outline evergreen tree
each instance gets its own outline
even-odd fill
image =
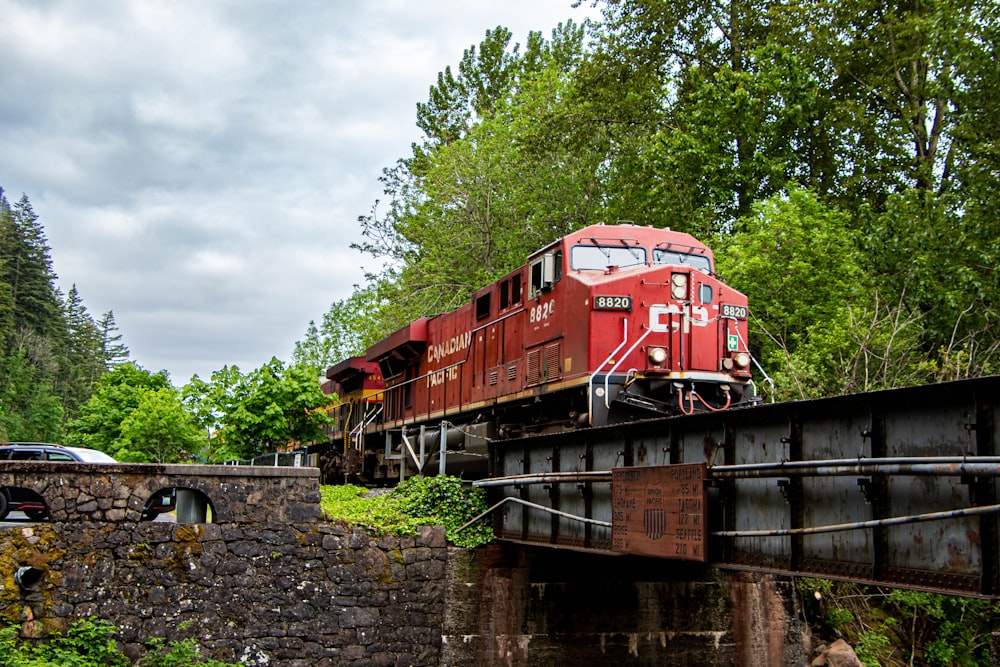
[[[11,287],[14,303],[15,325],[54,340],[63,337],[65,330],[62,319],[59,295],[55,284],[56,276],[53,271],[49,245],[42,228],[26,194],[12,208],[13,233],[9,243],[3,249],[5,257],[5,278]]]
[[[128,348],[121,342],[123,335],[119,333],[113,311],[107,311],[96,324],[100,335],[100,358],[104,370],[111,370],[116,366],[126,362],[130,355]]]
[[[63,307],[63,314],[67,328],[65,355],[63,359],[63,369],[57,381],[56,388],[63,398],[66,419],[74,419],[79,413],[80,406],[90,397],[98,371],[99,357],[97,353],[98,339],[98,330],[84,304],[74,283],[66,296]]]
[[[95,383],[111,363],[128,357],[109,311],[99,325],[90,317],[75,283],[64,298],[56,286],[50,251],[42,226],[26,195],[11,207],[0,188],[0,435],[9,439],[59,441],[63,440],[63,424],[78,417],[80,408],[91,396]]]
[[[66,328],[45,235],[26,195],[12,207],[0,194],[0,344],[0,434],[9,439],[24,440],[60,440],[62,433],[63,406],[56,389],[62,370],[62,347],[66,337]]]

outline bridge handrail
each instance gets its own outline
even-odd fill
[[[710,478],[724,478],[729,479],[867,475],[878,474],[911,476],[959,476],[1000,477],[1000,457],[980,456],[949,456],[943,457],[886,457],[880,458],[795,461],[709,466],[707,471]],[[474,480],[473,485],[479,487],[492,487],[560,483],[597,482],[611,482],[612,470],[598,471],[580,471],[546,472]]]

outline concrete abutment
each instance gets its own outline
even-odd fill
[[[803,629],[791,581],[766,575],[720,571],[688,563],[591,554],[497,543],[476,551],[450,550],[448,590],[440,664],[452,667],[523,667],[584,664],[680,666],[695,665],[761,667],[808,664]]]

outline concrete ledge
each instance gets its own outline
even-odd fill
[[[124,463],[114,464],[25,461],[1,461],[0,472],[35,472],[46,473],[71,469],[87,470],[92,474],[99,471],[108,474],[118,473],[160,475],[158,474],[227,477],[286,477],[319,478],[320,472],[318,468],[281,466],[242,466],[195,464],[150,464]]]

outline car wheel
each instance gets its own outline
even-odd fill
[[[5,491],[0,491],[0,520],[5,519],[9,511],[9,507]]]

